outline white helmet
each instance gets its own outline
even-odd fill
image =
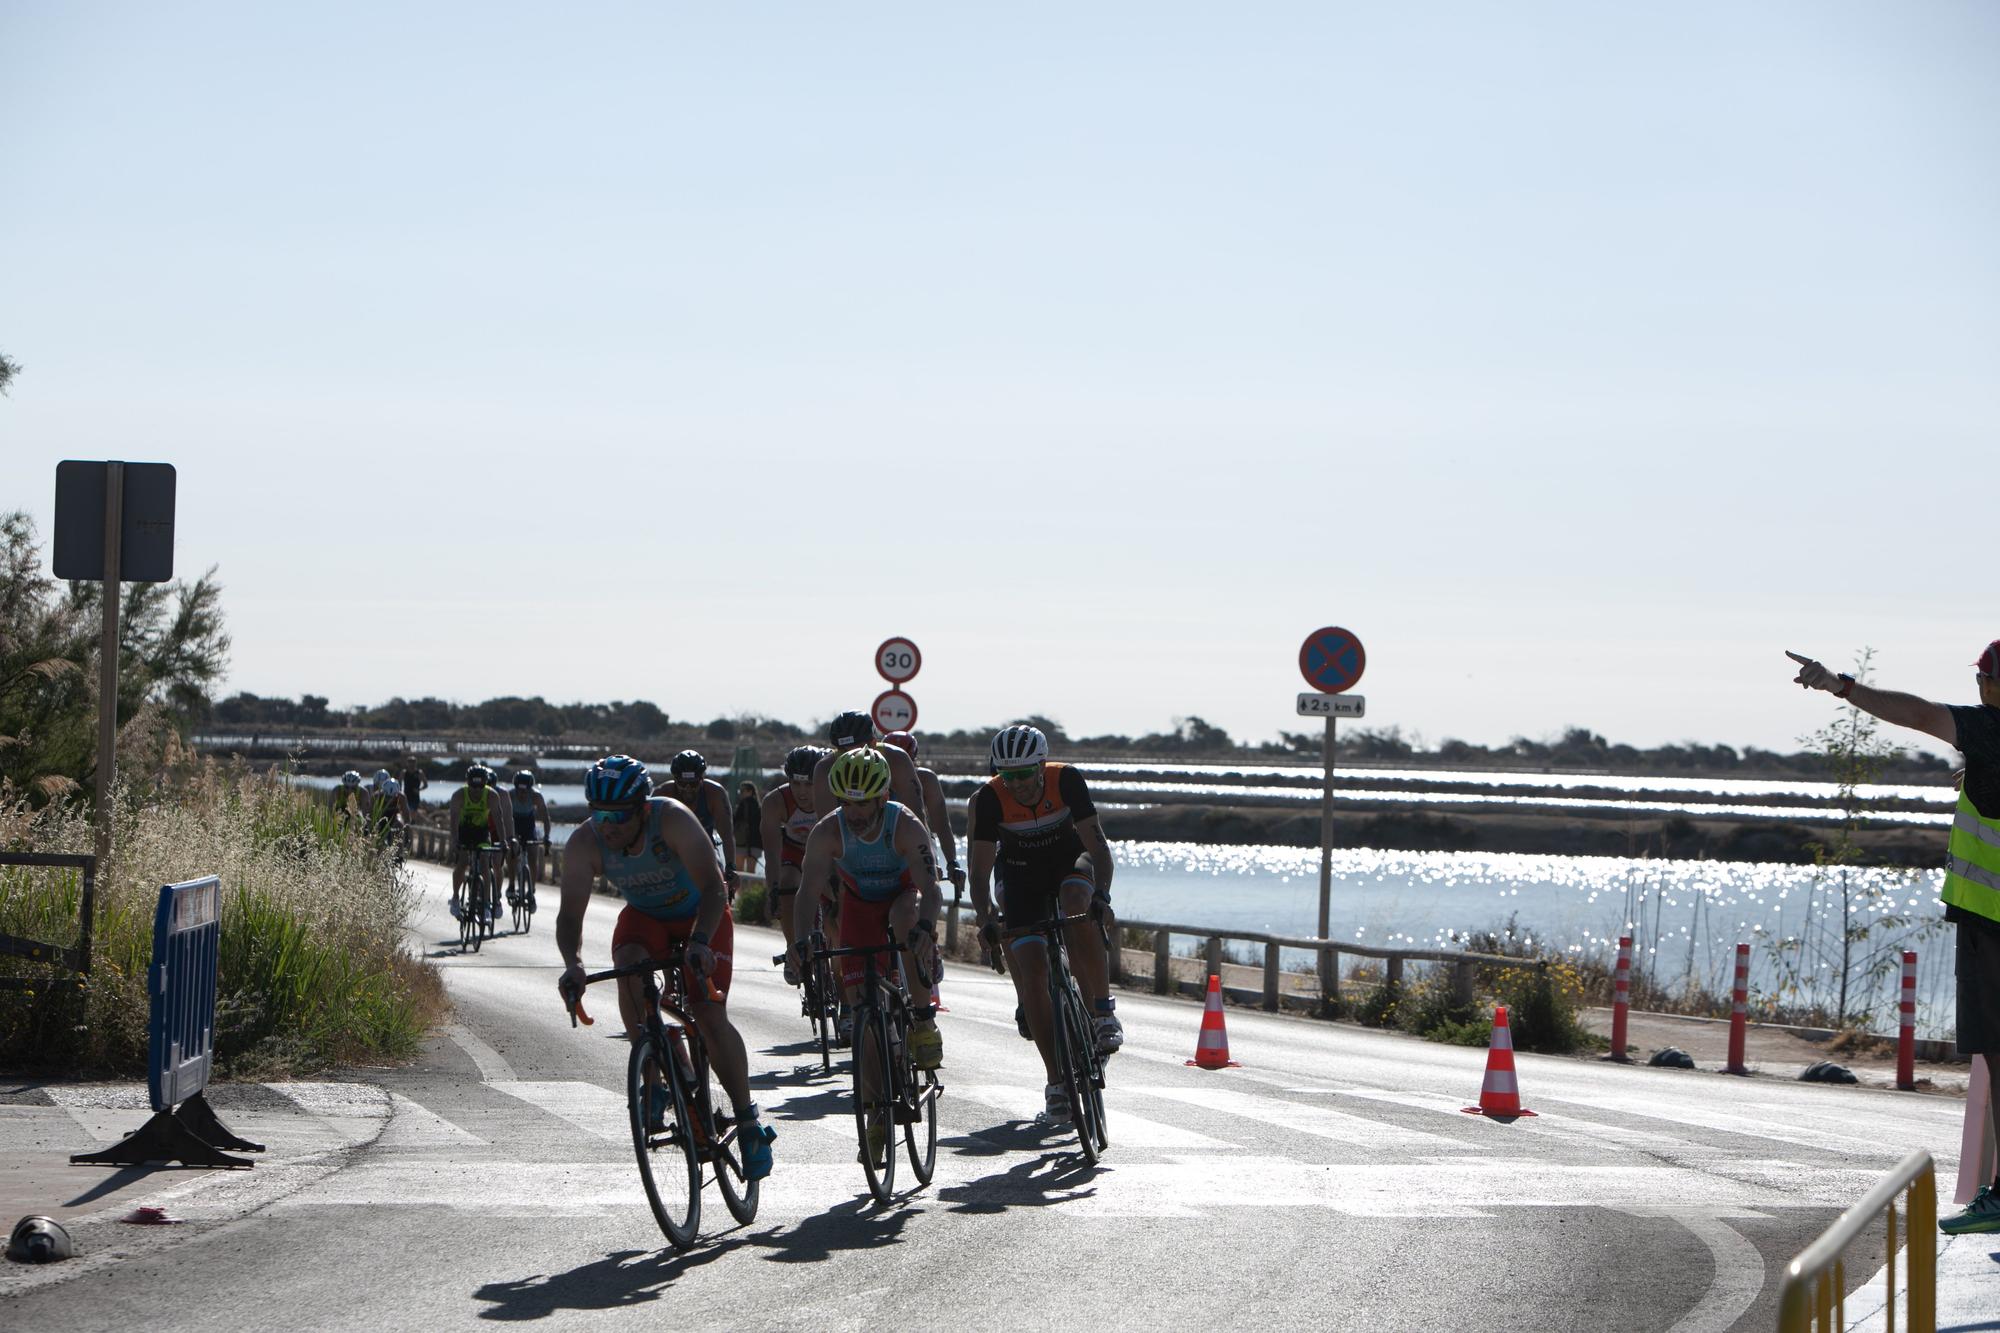
[[[373,778],[372,785],[379,790],[383,788],[386,783],[390,782],[392,775],[388,769],[378,769]]]
[[[341,775],[341,784],[348,788],[358,788],[361,781],[360,774],[354,770],[348,770]]]
[[[390,777],[383,783],[381,789],[385,796],[393,797],[400,794],[402,789],[400,782]]]
[[[990,745],[990,759],[994,769],[1022,768],[1047,761],[1049,750],[1047,737],[1039,728],[1024,724],[1017,724],[1004,729],[995,735]]]

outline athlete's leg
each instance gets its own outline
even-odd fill
[[[1087,1001],[1095,1008],[1108,999],[1108,954],[1099,924],[1094,920],[1070,922],[1065,928],[1065,940],[1071,968]],[[1072,915],[1088,912],[1094,888],[1089,881],[1073,877],[1061,884],[1060,898],[1063,914]]]
[[[1061,1076],[1055,1065],[1053,1045],[1053,1016],[1048,995],[1046,944],[1040,937],[1029,937],[1008,942],[1009,966],[1031,1035],[1044,1062],[1047,1084],[1060,1082]]]

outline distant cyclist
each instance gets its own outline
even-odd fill
[[[592,821],[569,840],[563,860],[561,901],[555,934],[565,970],[558,985],[567,1002],[582,994],[585,970],[581,963],[582,925],[599,874],[626,899],[610,940],[613,966],[667,957],[676,942],[686,941],[685,976],[688,1011],[707,1046],[714,1071],[732,1102],[748,1178],[761,1179],[772,1171],[771,1132],[758,1124],[759,1112],[750,1095],[746,1045],[725,1012],[733,968],[733,924],[713,846],[693,815],[677,801],[651,796],[652,782],[644,764],[628,756],[614,755],[599,760],[586,776],[585,790]],[[636,1041],[644,1034],[644,982],[631,976],[619,981],[619,1005],[628,1035]],[[657,1117],[665,1089],[649,1077]]]
[[[688,748],[676,754],[670,762],[672,781],[671,795],[691,810],[716,849],[726,883],[733,897],[737,882],[732,813],[726,789],[718,782],[706,777],[707,761],[700,752]]]
[[[342,774],[338,785],[333,789],[330,799],[335,816],[343,823],[362,821],[365,813],[365,803],[362,791],[362,779],[358,771],[348,770]]]
[[[818,747],[801,745],[787,752],[782,773],[786,780],[764,797],[761,807],[762,840],[767,851],[766,872],[769,914],[781,929],[788,952],[793,942],[792,899],[799,889],[806,841],[819,816],[813,793],[813,772],[823,753]]]
[[[497,794],[489,784],[490,771],[480,764],[475,764],[467,770],[465,785],[455,792],[449,801],[447,819],[456,832],[451,911],[457,917],[463,908],[462,890],[471,858],[482,844],[507,845],[508,833]]]
[[[922,978],[938,976],[936,921],[940,905],[928,836],[910,809],[889,797],[890,767],[883,750],[865,745],[834,758],[829,779],[839,807],[820,818],[807,839],[800,892],[794,904],[793,938],[798,941],[787,961],[786,976],[795,984],[804,971],[819,897],[830,880],[839,883],[839,947],[863,948],[893,940],[901,957],[902,972],[912,996],[915,1022],[909,1037],[911,1059],[919,1070],[941,1067],[942,1041]],[[842,985],[849,1007],[858,1001],[866,970],[859,955],[842,958]],[[877,968],[888,968],[886,949]]]
[[[917,765],[916,770],[923,799],[923,810],[925,821],[941,856],[942,869],[956,890],[963,891],[966,881],[965,872],[960,864],[956,838],[951,826],[947,804],[936,772],[920,763],[918,740],[911,732],[900,730],[884,734],[883,744],[903,750]]]
[[[368,824],[370,832],[385,846],[399,845],[403,831],[410,819],[410,812],[399,782],[392,778],[382,778],[376,783],[370,798]]]
[[[878,735],[869,714],[848,710],[838,715],[829,726],[829,737],[834,749],[820,760],[815,770],[813,784],[815,808],[823,812],[832,811],[834,799],[828,776],[832,765],[839,755],[860,747],[875,745]],[[883,752],[890,765],[889,797],[905,806],[922,823],[925,819],[924,798],[914,762],[906,752],[891,747]]]
[[[1008,929],[1031,926],[1057,913],[1078,914],[1107,906],[1114,862],[1082,774],[1068,765],[1049,761],[1046,734],[1031,725],[1013,725],[996,734],[989,749],[996,776],[973,794],[968,813],[972,896],[984,937],[992,944],[1002,921]],[[1051,1120],[1067,1117],[1067,1100],[1054,1059],[1043,940],[1028,936],[1011,942],[1007,955],[1014,984],[1047,1073],[1046,1114]],[[1098,919],[1069,924],[1064,935],[1072,971],[1094,1012],[1098,1051],[1109,1055],[1122,1045],[1123,1035],[1109,992],[1109,959]],[[1005,913],[995,919],[989,884],[997,861],[1005,870]]]
[[[529,851],[531,878],[525,889],[519,882],[520,857],[518,853],[508,857],[508,900],[511,906],[524,891],[531,911],[534,907],[535,885],[541,877],[543,849],[549,842],[551,825],[545,798],[531,770],[521,769],[513,777],[512,817],[515,843]],[[536,829],[538,819],[541,827],[538,839]]]

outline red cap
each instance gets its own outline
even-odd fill
[[[1984,649],[1974,665],[1980,674],[1993,677],[2000,677],[2000,640],[1995,640]]]

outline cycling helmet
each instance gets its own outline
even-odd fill
[[[846,750],[873,742],[876,735],[874,723],[868,714],[851,710],[838,715],[830,725],[829,732],[831,743],[839,750]]]
[[[535,776],[531,770],[523,769],[514,774],[513,786],[518,789],[533,789],[536,784]]]
[[[918,742],[912,733],[904,730],[887,732],[882,738],[884,742],[901,749],[915,759],[918,752]]]
[[[825,752],[815,746],[801,745],[790,750],[784,760],[783,771],[787,777],[810,777]]]
[[[1049,750],[1047,737],[1039,728],[1024,724],[1017,724],[1004,729],[995,735],[990,745],[990,760],[995,769],[1021,768],[1047,761]]]
[[[474,764],[467,770],[466,779],[468,785],[482,785],[487,781],[488,772],[483,765]]]
[[[348,770],[341,775],[341,783],[344,788],[359,788],[361,781],[361,777],[358,771]]]
[[[378,769],[373,778],[372,785],[378,790],[382,788],[384,784],[391,780],[392,775],[388,769]]]
[[[691,749],[678,752],[670,762],[670,771],[675,780],[679,780],[690,774],[698,779],[704,775],[707,767],[707,762],[704,756],[697,751]]]
[[[584,786],[587,803],[593,806],[620,806],[634,804],[648,798],[652,792],[652,781],[644,763],[623,754],[603,757],[587,773]]]
[[[890,784],[890,767],[886,757],[872,745],[845,751],[835,759],[829,770],[829,782],[837,799],[849,801],[865,801],[884,795]]]
[[[77,1252],[73,1239],[61,1224],[46,1216],[31,1215],[21,1219],[14,1227],[6,1251],[8,1258],[25,1263],[43,1263],[63,1261],[74,1257]]]
[[[391,778],[382,784],[381,791],[384,796],[393,797],[401,794],[402,786],[398,780]]]

